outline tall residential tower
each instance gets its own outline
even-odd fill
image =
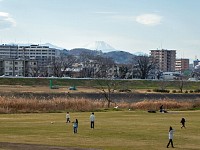
[[[163,49],[159,50],[158,49],[156,50],[149,50],[151,51],[150,54],[151,56],[157,64],[158,69],[163,72],[174,72],[175,70],[176,53],[176,50],[167,50]]]

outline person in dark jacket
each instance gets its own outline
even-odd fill
[[[163,112],[163,105],[161,105],[160,108],[160,112]]]
[[[180,122],[182,124],[181,128],[187,128],[185,126],[185,122],[186,122],[185,118],[182,118]]]

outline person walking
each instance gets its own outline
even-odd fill
[[[174,130],[170,125],[169,132],[169,136],[168,134],[169,138],[169,141],[167,145],[167,149],[171,143],[172,148],[174,148],[173,141],[173,136]]]
[[[185,126],[185,122],[186,122],[185,118],[182,118],[180,122],[182,124],[181,128],[184,128],[182,127],[187,128]]]
[[[70,123],[70,115],[68,111],[66,114],[66,123]]]
[[[91,113],[90,118],[91,128],[94,129],[94,126],[95,116],[93,111],[92,114]]]

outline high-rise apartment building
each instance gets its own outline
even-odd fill
[[[160,50],[149,50],[151,51],[150,54],[152,58],[152,60],[153,58],[155,63],[156,61],[157,66],[160,71],[167,72],[174,72],[175,70],[176,53],[176,50],[168,50],[162,49]]]
[[[185,59],[181,58],[182,59],[176,59],[175,71],[182,73],[187,70],[189,70],[189,59]]]

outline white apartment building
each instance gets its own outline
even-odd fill
[[[51,48],[48,46],[32,45],[28,46],[18,46],[18,53],[17,57],[20,58],[26,58],[40,60],[42,61],[51,60],[58,56],[59,55],[58,50],[54,49],[55,48]]]
[[[1,45],[0,46],[0,58],[17,58],[18,46],[19,45],[11,45],[3,44]]]
[[[59,56],[60,55],[59,50],[58,50],[54,48],[50,48],[49,46],[31,45],[27,46],[9,45],[3,44],[4,45],[0,45],[0,58],[22,58],[31,59],[42,60],[44,61],[49,59],[50,60],[54,59],[54,58]]]

